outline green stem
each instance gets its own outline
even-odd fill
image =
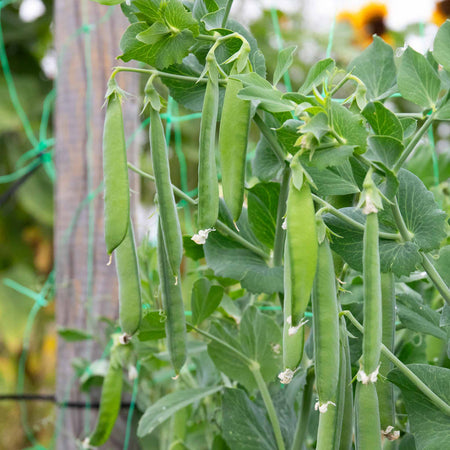
[[[264,259],[268,259],[269,255],[260,248],[252,244],[245,239],[240,235],[227,226],[227,225],[219,220],[218,219],[214,226],[224,234],[228,236],[234,240],[260,256]]]
[[[344,221],[355,228],[359,230],[364,231],[365,225],[355,220],[341,212],[330,204],[318,196],[312,193],[313,200],[321,205],[331,214],[340,219]],[[398,240],[402,237],[397,233],[391,233],[379,231],[379,237],[383,239]]]
[[[346,76],[342,78],[334,88],[329,92],[328,96],[331,97],[349,80],[351,79],[350,76],[350,74],[347,74]]]
[[[252,371],[261,394],[268,413],[269,419],[272,425],[276,440],[277,444],[279,450],[285,450],[285,447],[278,418],[268,389],[266,384],[263,378],[261,373],[259,364],[257,362],[253,362],[252,366],[250,366],[250,370]]]
[[[249,242],[240,235],[230,228],[224,223],[219,220],[215,223],[215,228],[231,238],[236,242],[240,244],[250,250],[254,253],[260,256],[264,259],[268,259],[269,255],[260,248]],[[198,206],[198,202],[190,197],[185,193],[177,187],[172,184],[172,188],[175,195],[184,200],[193,206]],[[155,181],[154,176],[142,171],[129,162],[128,164],[129,169],[150,180]]]
[[[407,228],[406,224],[403,219],[398,203],[397,198],[395,198],[393,204],[391,205],[391,209],[397,226],[402,237],[404,241],[411,241],[411,240],[413,236],[409,231]]]
[[[395,164],[393,168],[393,172],[398,172],[401,167],[408,157],[413,151],[423,136],[427,131],[429,127],[432,123],[434,119],[435,113],[431,113],[426,120],[420,129],[416,133],[401,155],[398,160]]]
[[[160,71],[155,69],[144,69],[140,68],[124,67],[120,66],[116,67],[112,73],[111,78],[115,78],[116,75],[120,72],[128,72],[141,73],[145,74],[158,76],[162,78],[167,78],[179,80],[183,81],[187,81],[196,83],[201,82],[206,83],[209,79],[204,77],[201,78],[179,75]],[[226,79],[219,79],[219,83],[227,83]]]
[[[233,0],[228,0],[226,6],[225,12],[221,25],[222,28],[225,28],[227,23],[228,18],[230,13],[233,2]]]
[[[238,357],[246,364],[251,368],[256,363],[238,350],[233,347],[226,342],[207,332],[194,326],[194,325],[186,321],[186,325],[191,328],[198,333],[211,340],[225,347],[232,352]]]
[[[450,305],[450,290],[436,269],[431,260],[430,256],[425,253],[421,253],[422,255],[422,266],[427,273],[433,283],[446,302]]]
[[[211,35],[200,34],[196,36],[196,39],[206,41],[214,42],[218,39],[216,38],[218,37]]]
[[[280,162],[283,162],[285,159],[285,153],[283,149],[279,143],[275,135],[262,118],[259,113],[256,113],[253,118],[254,121],[269,144]]]
[[[299,412],[295,433],[292,445],[290,450],[302,450],[307,434],[312,404],[312,400],[313,388],[315,379],[315,375],[314,366],[311,366],[308,370],[306,376],[306,382],[304,387],[301,406],[301,410]]]
[[[286,167],[283,172],[278,203],[276,227],[274,245],[273,260],[273,264],[275,267],[282,266],[282,262],[284,246],[286,231],[282,227],[282,226],[286,212],[286,205],[289,189],[289,182],[291,173],[289,167]]]
[[[403,374],[407,378],[416,386],[418,390],[430,400],[435,406],[446,414],[450,416],[450,406],[445,402],[436,394],[416,375],[402,362],[382,343],[381,351]],[[362,333],[364,333],[364,328],[357,320],[350,311],[343,311],[339,314],[348,318],[357,329]]]

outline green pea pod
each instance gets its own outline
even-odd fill
[[[104,379],[101,393],[100,406],[96,427],[89,439],[89,445],[97,447],[104,444],[108,439],[112,431],[120,410],[121,404],[121,397],[123,382],[123,377],[121,365],[115,359],[114,354],[112,354],[108,370]]]
[[[219,98],[219,88],[217,74],[211,63],[210,65],[209,78],[207,83],[202,112],[202,116],[200,129],[199,146],[198,187],[198,225],[199,229],[205,229],[212,228],[218,219],[219,203],[219,192],[216,161],[215,156],[215,143]]]
[[[309,301],[316,271],[318,254],[318,244],[316,227],[315,212],[314,206],[309,186],[305,180],[302,185],[301,190],[297,189],[291,179],[288,199],[287,204],[287,219],[286,250],[289,255],[290,267],[290,285],[291,299],[292,327],[296,327],[300,324]]]
[[[128,171],[123,119],[120,94],[114,89],[107,100],[107,106],[104,126],[103,143],[104,198],[105,240],[108,253],[110,254],[118,247],[125,237],[127,231],[130,211],[129,188]]]
[[[159,222],[158,231],[158,246],[157,250],[162,302],[167,318],[165,325],[166,331],[168,352],[174,369],[177,375],[186,361],[186,327],[184,309],[179,272],[176,278],[173,277],[169,263],[164,241],[162,234],[162,226]]]
[[[246,157],[250,120],[250,112],[251,106],[250,101],[240,99],[237,95],[239,91],[243,88],[242,82],[228,78],[223,105],[219,134],[219,146],[221,163],[222,183],[223,193],[224,199],[232,215],[234,221],[238,220],[241,213],[244,197],[245,171]],[[232,70],[231,75],[235,74],[236,70]]]
[[[111,6],[120,4],[126,1],[124,0],[93,0],[96,2],[103,5]]]
[[[287,244],[285,240],[284,274],[284,304],[283,313],[284,317],[283,336],[283,365],[285,369],[295,370],[299,365],[303,355],[304,343],[304,327],[293,333],[291,325],[292,318],[291,307],[291,299],[292,295],[291,286],[291,277],[290,273],[291,269],[291,265],[289,259],[289,253],[287,250]]]
[[[394,275],[391,273],[381,273],[381,280],[382,306],[382,342],[392,353],[394,350],[395,324],[395,290]],[[380,409],[380,419],[381,427],[384,431],[390,426],[394,426],[395,422],[395,402],[394,398],[393,385],[388,381],[385,378],[394,365],[383,355],[380,356],[380,374],[382,375],[377,381],[376,385]]]
[[[371,383],[365,384],[358,382],[356,388],[355,408],[356,432],[356,450],[381,450],[381,434],[378,410],[378,401],[375,384]]]
[[[128,336],[132,336],[139,328],[141,320],[141,288],[137,256],[136,251],[132,223],[129,221],[128,231],[124,240],[116,251],[116,268],[119,281],[119,317],[121,328]]]
[[[316,387],[319,399],[319,409],[320,413],[317,446],[316,448],[324,450],[338,448],[340,436],[340,427],[336,427],[338,413],[337,404],[340,373],[339,370],[340,354],[339,324],[335,274],[332,254],[327,237],[319,246],[317,269],[313,286],[312,302],[313,312],[315,369],[316,373]],[[325,409],[320,411],[321,407]]]
[[[363,241],[363,271],[364,293],[364,331],[363,342],[362,369],[366,375],[370,375],[376,371],[379,365],[381,349],[382,331],[382,303],[381,290],[380,267],[378,231],[378,217],[377,213],[372,212],[367,215]]]
[[[163,238],[173,278],[178,275],[182,257],[182,249],[183,251],[181,230],[174,196],[171,184],[170,173],[164,130],[159,113],[154,108],[150,107],[150,139],[152,155],[152,161],[158,200],[160,218],[163,231]]]

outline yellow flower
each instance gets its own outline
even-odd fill
[[[355,43],[363,47],[369,46],[373,39],[373,34],[375,34],[382,38],[389,43],[390,39],[385,21],[388,12],[387,7],[384,3],[372,2],[364,6],[358,12],[342,11],[337,17],[338,22],[348,22],[351,26],[354,32],[354,39]]]
[[[434,12],[433,10],[431,21],[437,25],[439,26],[443,24],[447,18],[450,18],[450,0],[444,0],[436,3],[435,8]]]

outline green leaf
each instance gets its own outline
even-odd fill
[[[450,21],[446,19],[446,21],[439,29],[436,35],[433,46],[433,55],[435,59],[446,71],[450,72],[450,50],[449,46],[450,38]]]
[[[334,69],[335,67],[335,62],[332,58],[327,58],[316,63],[311,67],[303,84],[300,88],[298,92],[305,95],[311,92],[315,87],[319,86]]]
[[[126,0],[92,0],[100,4],[109,6],[116,5],[123,3]]]
[[[437,120],[450,120],[450,101],[447,101],[444,105],[440,106],[437,111],[436,116],[435,116]]]
[[[439,324],[440,318],[440,314],[432,309],[422,301],[421,295],[409,288],[407,288],[406,292],[397,294],[396,296],[397,300],[397,313],[402,324],[407,328],[416,332],[428,334],[444,340],[446,339],[446,333],[441,329]]]
[[[276,129],[276,132],[278,140],[285,150],[292,154],[296,154],[299,148],[295,148],[295,144],[299,136],[298,128],[302,123],[301,121],[294,119],[289,119],[282,124],[282,126]]]
[[[165,421],[177,412],[187,406],[200,401],[204,398],[214,394],[222,389],[221,385],[212,387],[192,389],[174,392],[160,399],[146,410],[144,414],[140,419],[137,433],[139,437],[142,437],[149,434],[159,425]]]
[[[160,22],[156,22],[144,31],[138,34],[136,37],[138,40],[146,44],[151,45],[155,44],[160,41],[166,36],[170,34],[170,29],[164,24]]]
[[[210,330],[212,334],[240,352],[250,359],[259,363],[262,376],[267,383],[274,380],[281,367],[281,354],[277,349],[281,343],[282,335],[279,327],[272,318],[261,312],[254,306],[249,306],[245,311],[241,319],[239,333],[234,326],[223,321],[215,322]],[[231,350],[222,344],[212,340],[208,345],[208,353],[217,368],[231,378],[237,381],[251,391],[257,387],[253,374],[245,361],[240,358]]]
[[[407,117],[403,117],[399,119],[403,129],[403,135],[404,139],[408,138],[414,134],[417,128],[417,120],[413,118]]]
[[[436,268],[446,285],[450,287],[450,244],[440,249],[439,255],[439,259],[434,262]]]
[[[255,155],[252,161],[252,172],[254,176],[263,181],[269,181],[276,177],[279,172],[283,169],[283,165],[272,150],[264,136],[261,136],[256,147]]]
[[[436,72],[427,60],[425,56],[415,51],[409,46],[401,57],[398,74],[398,85],[400,92],[404,98],[416,104],[425,108],[434,108],[440,91],[440,80]]]
[[[380,102],[374,102],[368,104],[361,113],[369,123],[373,130],[375,135],[388,136],[395,138],[401,141],[403,138],[403,128],[397,116]]]
[[[358,114],[354,114],[342,105],[330,102],[328,111],[329,117],[329,124],[331,129],[344,140],[343,144],[355,146],[355,153],[360,154],[364,153],[366,151],[367,143],[367,131],[363,123],[362,117]]]
[[[410,427],[410,431],[414,436],[416,445],[418,450],[442,450],[444,442],[450,442],[450,416],[446,415],[429,401],[405,375],[396,368],[388,374],[388,380],[398,386],[401,391],[408,415]],[[450,370],[445,368],[422,364],[412,364],[407,367],[418,376],[432,391],[448,404],[450,404]]]
[[[273,113],[288,111],[293,111],[295,108],[295,104],[288,100],[283,99],[283,93],[280,91],[272,87],[266,88],[255,86],[249,86],[239,91],[238,96],[240,98],[246,100],[254,101],[260,108],[269,112],[275,112]]]
[[[366,97],[370,101],[383,99],[389,96],[394,90],[396,79],[396,70],[394,60],[394,56],[392,47],[386,43],[379,36],[374,36],[373,42],[357,57],[350,63],[349,68],[352,74],[359,78],[365,85],[367,89]]]
[[[280,183],[260,183],[248,190],[248,214],[250,227],[257,238],[265,245],[271,249],[273,248],[275,235],[280,188]]]
[[[273,85],[277,85],[280,80],[283,76],[289,69],[293,62],[293,55],[297,49],[297,46],[291,46],[282,50],[278,53],[277,64],[274,72],[273,81]]]
[[[141,341],[155,340],[165,338],[166,334],[165,329],[166,318],[163,312],[157,311],[145,311],[142,317],[141,323],[138,334],[138,339]]]
[[[352,155],[354,151],[354,146],[343,145],[325,149],[317,149],[315,150],[309,163],[311,167],[316,167],[319,169],[324,169],[328,167],[338,166],[347,162]],[[353,180],[352,184],[356,185]]]
[[[359,192],[359,189],[350,171],[350,179],[346,177],[343,177],[343,174],[338,172],[339,166],[333,169],[321,169],[317,167],[310,167],[306,167],[306,170],[313,180],[315,185],[317,186],[317,191],[320,196],[333,195],[345,195]]]
[[[68,342],[74,342],[79,341],[88,340],[93,338],[93,335],[83,330],[71,328],[59,328],[58,331],[58,335],[63,339]]]
[[[274,450],[278,449],[275,439],[272,428],[267,419],[264,409],[251,401],[243,390],[239,389],[225,388],[222,403],[222,413],[223,419],[222,426],[224,438],[231,449],[248,450]]]
[[[203,245],[196,244],[192,239],[192,236],[184,235],[183,238],[183,246],[186,256],[187,256],[195,261],[197,261],[203,258],[204,258],[204,252]]]
[[[251,251],[232,240],[216,232],[210,234],[204,246],[205,255],[208,266],[213,270],[216,276],[238,280],[243,287],[254,293],[265,293],[270,294],[283,291],[283,269],[279,267],[269,267],[263,259]]]
[[[404,148],[403,142],[391,136],[379,136],[373,135],[368,137],[369,150],[366,155],[370,160],[382,162],[385,166],[389,168],[393,166],[403,152]]]
[[[202,17],[202,21],[204,25],[206,30],[210,31],[222,28],[222,23],[225,13],[225,8],[221,8],[217,10],[209,13]]]
[[[214,312],[221,302],[224,292],[223,287],[216,285],[211,285],[210,281],[206,278],[201,278],[196,280],[193,286],[191,298],[192,318],[193,325],[199,325]]]

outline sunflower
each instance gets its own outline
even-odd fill
[[[443,24],[444,23],[446,19],[450,18],[450,0],[444,0],[436,3],[435,8],[432,15],[431,21],[437,25],[439,26]]]
[[[368,46],[372,41],[374,33],[390,43],[390,38],[388,35],[388,31],[385,20],[388,13],[387,7],[384,3],[372,2],[366,5],[356,12],[342,11],[337,17],[338,22],[348,22],[354,31],[354,39],[355,43],[363,47]]]

